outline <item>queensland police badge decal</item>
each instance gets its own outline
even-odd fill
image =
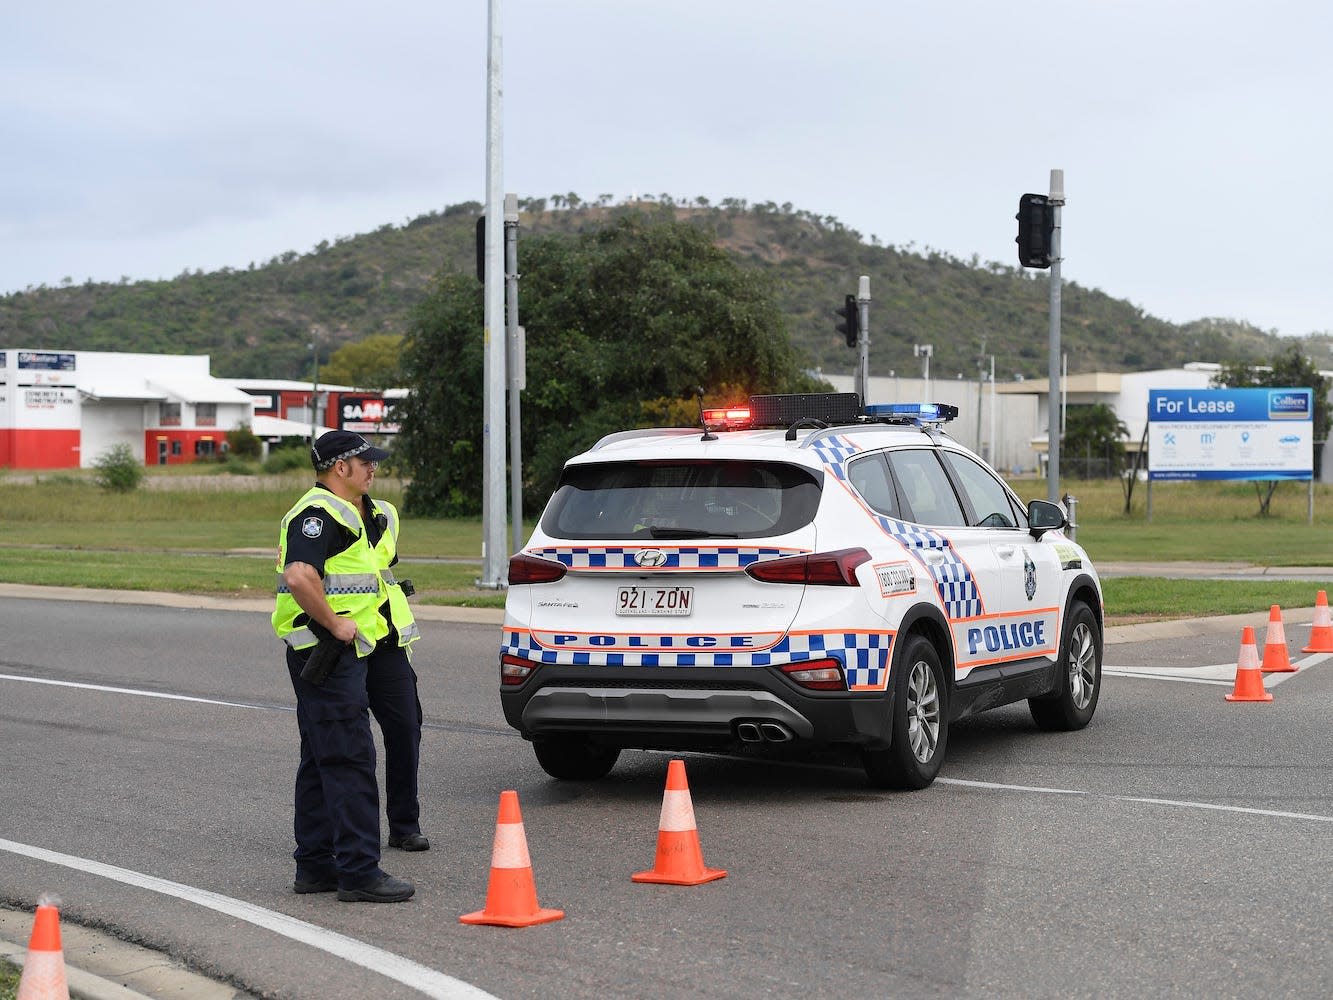
[[[1024,588],[1026,596],[1029,601],[1033,600],[1037,588],[1035,570],[1036,568],[1034,563],[1025,551],[1024,554],[1024,563],[1025,579]]]

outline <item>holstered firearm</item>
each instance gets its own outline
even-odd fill
[[[306,626],[315,634],[319,641],[310,653],[300,673],[300,677],[312,685],[319,686],[323,684],[336,665],[347,644],[339,640],[321,624],[311,619]]]

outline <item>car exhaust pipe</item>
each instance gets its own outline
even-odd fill
[[[764,722],[758,727],[763,738],[770,742],[777,743],[790,742],[793,738],[793,734],[786,726],[775,722]]]
[[[759,725],[751,722],[742,722],[737,725],[736,730],[738,736],[743,742],[752,743],[762,742],[764,737],[760,729]]]

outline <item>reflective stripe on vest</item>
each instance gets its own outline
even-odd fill
[[[378,582],[375,574],[326,574],[322,579],[324,594],[329,595],[364,593],[378,593]],[[291,593],[282,575],[277,577],[276,593]],[[393,582],[386,578],[385,583]]]
[[[284,641],[293,648],[297,649],[306,647],[318,642],[318,638],[310,628],[304,626],[296,629],[285,636]],[[374,644],[369,642],[358,630],[355,641],[358,657],[368,656],[374,649]]]

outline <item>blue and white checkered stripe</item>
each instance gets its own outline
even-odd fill
[[[945,615],[951,620],[974,617],[983,614],[983,605],[972,572],[958,556],[947,538],[930,528],[877,515],[875,519],[884,532],[898,541],[915,556],[932,578],[944,607]],[[939,551],[945,557],[936,564],[926,560],[919,553],[924,549]]]
[[[892,633],[859,632],[805,633],[789,634],[772,647],[761,652],[664,651],[660,652],[551,649],[538,644],[527,630],[506,629],[501,652],[548,665],[599,666],[689,667],[774,666],[829,657],[839,658],[845,666],[849,688],[853,690],[884,690],[887,684]]]
[[[844,438],[836,435],[819,439],[813,443],[812,448],[822,461],[839,480],[846,480],[845,463],[852,457],[858,453],[860,449],[851,444]]]
[[[634,554],[648,548],[656,549],[664,553],[666,561],[662,567],[653,567],[652,572],[680,570],[742,569],[757,561],[795,554],[802,550],[752,546],[682,546],[641,545],[630,547],[557,547],[528,549],[530,555],[559,562],[571,569],[612,570],[628,569],[637,570],[642,569],[634,561]]]
[[[983,613],[983,604],[971,571],[957,555],[948,539],[931,528],[905,522],[879,515],[867,506],[867,510],[885,533],[899,542],[915,556],[932,578],[944,607],[945,614],[951,620],[978,616]],[[817,440],[812,447],[836,478],[846,482],[845,463],[859,451],[838,436]],[[940,551],[946,556],[943,562],[934,564],[923,559],[919,553],[924,549]]]

